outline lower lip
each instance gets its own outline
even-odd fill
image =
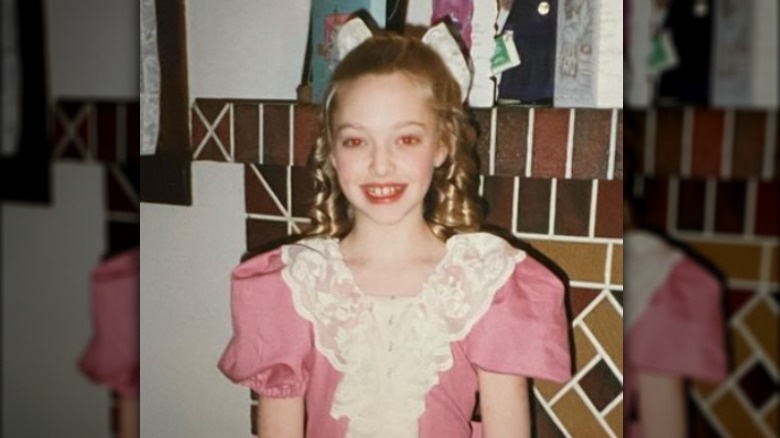
[[[369,192],[367,188],[363,188],[364,195],[370,203],[375,204],[385,204],[394,202],[400,199],[405,189],[405,186],[401,186],[393,193],[389,195],[383,196],[377,196],[373,195]]]

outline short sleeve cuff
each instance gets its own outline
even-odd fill
[[[568,337],[568,324],[563,301],[564,289],[562,282],[543,265],[531,257],[527,257],[516,265],[514,273],[507,283],[496,295],[491,307],[482,319],[477,323],[466,341],[467,355],[473,364],[489,372],[512,374],[561,382],[568,380],[571,376],[571,364]]]

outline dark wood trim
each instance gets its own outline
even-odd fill
[[[160,203],[178,205],[192,205],[191,184],[191,160],[187,157],[159,155],[159,153],[154,156],[142,156],[140,163],[140,177],[141,181],[140,194],[141,202]]]
[[[46,77],[46,42],[44,0],[18,0],[15,5],[17,14],[19,55],[22,83],[21,98],[23,102],[22,109],[19,145],[15,157],[0,157],[0,200],[6,200],[43,203],[50,203],[50,164],[51,114],[48,107],[48,85]]]
[[[26,202],[40,204],[48,204],[52,203],[50,164],[48,160],[37,160],[17,158],[5,158],[0,160],[0,201]]]
[[[189,134],[189,111],[185,7],[184,0],[158,0],[156,4],[158,48],[161,72],[160,123],[160,134],[155,156],[141,156],[141,201],[179,205],[191,205],[191,156]]]
[[[105,259],[115,256],[140,245],[140,223],[122,222],[112,221],[109,213],[108,219],[105,224],[108,249],[104,256]],[[112,165],[104,165],[104,177],[108,185],[111,178],[116,178],[112,173],[116,171],[122,174],[126,181],[131,186],[133,191],[137,194],[140,190],[140,180],[139,163],[136,161],[122,164]],[[125,198],[120,193],[116,195],[107,189],[106,192],[106,200],[107,212],[111,211],[112,196],[117,196],[121,199]],[[135,210],[139,211],[139,205],[134,203]]]

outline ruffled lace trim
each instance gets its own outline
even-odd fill
[[[496,292],[509,279],[516,263],[525,258],[525,253],[510,246],[502,239],[487,233],[474,233],[454,236],[448,240],[446,255],[425,282],[419,295],[393,304],[400,306],[391,312],[397,320],[391,329],[378,315],[385,312],[374,311],[374,307],[386,304],[362,293],[343,259],[337,241],[332,239],[311,239],[281,248],[285,267],[281,273],[292,292],[293,302],[297,312],[313,324],[316,349],[344,376],[335,392],[331,415],[335,418],[346,417],[350,420],[346,437],[372,437],[377,436],[416,437],[418,433],[417,421],[425,409],[425,398],[430,389],[438,383],[440,373],[449,370],[454,364],[450,344],[462,340],[481,317],[487,312]]]
[[[261,396],[269,398],[287,398],[301,396],[305,393],[306,385],[305,383],[288,384],[275,387],[270,387],[266,385],[266,383],[255,377],[256,378],[251,378],[241,384],[249,387]]]

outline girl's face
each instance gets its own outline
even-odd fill
[[[333,144],[332,160],[342,191],[354,209],[356,226],[366,221],[379,225],[394,225],[407,221],[423,221],[423,201],[431,182],[434,168],[442,164],[448,151],[441,141],[436,117],[429,103],[429,92],[401,73],[364,75],[339,87],[338,107],[333,116],[332,128]]]

